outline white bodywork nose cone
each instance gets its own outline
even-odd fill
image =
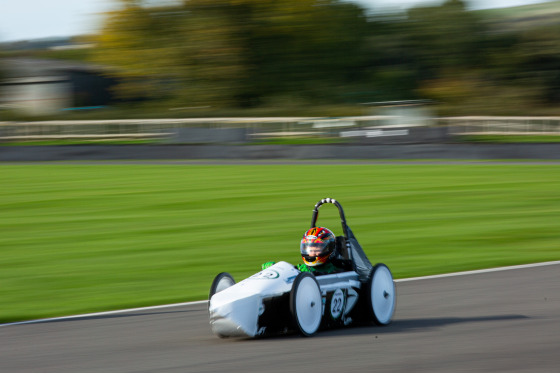
[[[212,330],[216,335],[236,337],[252,337],[257,334],[258,324],[258,314],[261,301],[259,295],[254,295],[236,300],[228,300],[224,297],[217,297],[221,294],[216,294],[212,299],[209,311],[210,313],[210,322]]]
[[[212,330],[216,335],[236,337],[253,337],[259,334],[259,327],[258,323],[259,317],[264,312],[263,299],[282,295],[290,291],[294,280],[299,272],[290,264],[286,262],[281,262],[213,295],[209,303],[210,322]]]

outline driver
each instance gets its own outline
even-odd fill
[[[300,251],[304,263],[296,266],[299,271],[304,272],[310,272],[316,274],[328,274],[343,271],[332,263],[333,258],[338,257],[336,249],[336,237],[332,231],[323,227],[313,227],[304,233],[303,237],[300,244]],[[276,262],[267,262],[262,265],[263,270],[273,265]]]

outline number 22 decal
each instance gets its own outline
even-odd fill
[[[330,308],[331,315],[333,319],[338,319],[341,315],[343,311],[344,307],[344,294],[342,290],[341,289],[337,289],[334,293],[331,299]]]

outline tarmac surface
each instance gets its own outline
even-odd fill
[[[80,160],[213,160],[263,160],[322,160],[406,160],[421,159],[438,160],[445,159],[468,160],[503,160],[507,159],[544,160],[560,160],[560,143],[531,144],[527,143],[513,144],[459,144],[418,144],[368,145],[232,145],[225,144],[219,145],[73,145],[47,146],[0,146],[0,161],[57,161]]]
[[[308,339],[294,335],[257,339],[221,339],[213,335],[209,327],[206,303],[149,310],[128,311],[112,314],[56,320],[17,325],[0,325],[0,372],[560,372],[560,261],[537,266],[478,273],[456,274],[452,276],[402,280],[397,282],[397,310],[392,324],[384,327],[369,326],[323,331]]]

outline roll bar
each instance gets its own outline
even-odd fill
[[[316,227],[316,222],[318,217],[319,209],[323,204],[328,203],[334,204],[338,209],[341,221],[342,228],[344,236],[347,240],[349,236],[348,233],[348,229],[345,216],[344,211],[340,203],[334,199],[330,198],[324,198],[315,204],[313,212],[311,224],[311,228]]]

